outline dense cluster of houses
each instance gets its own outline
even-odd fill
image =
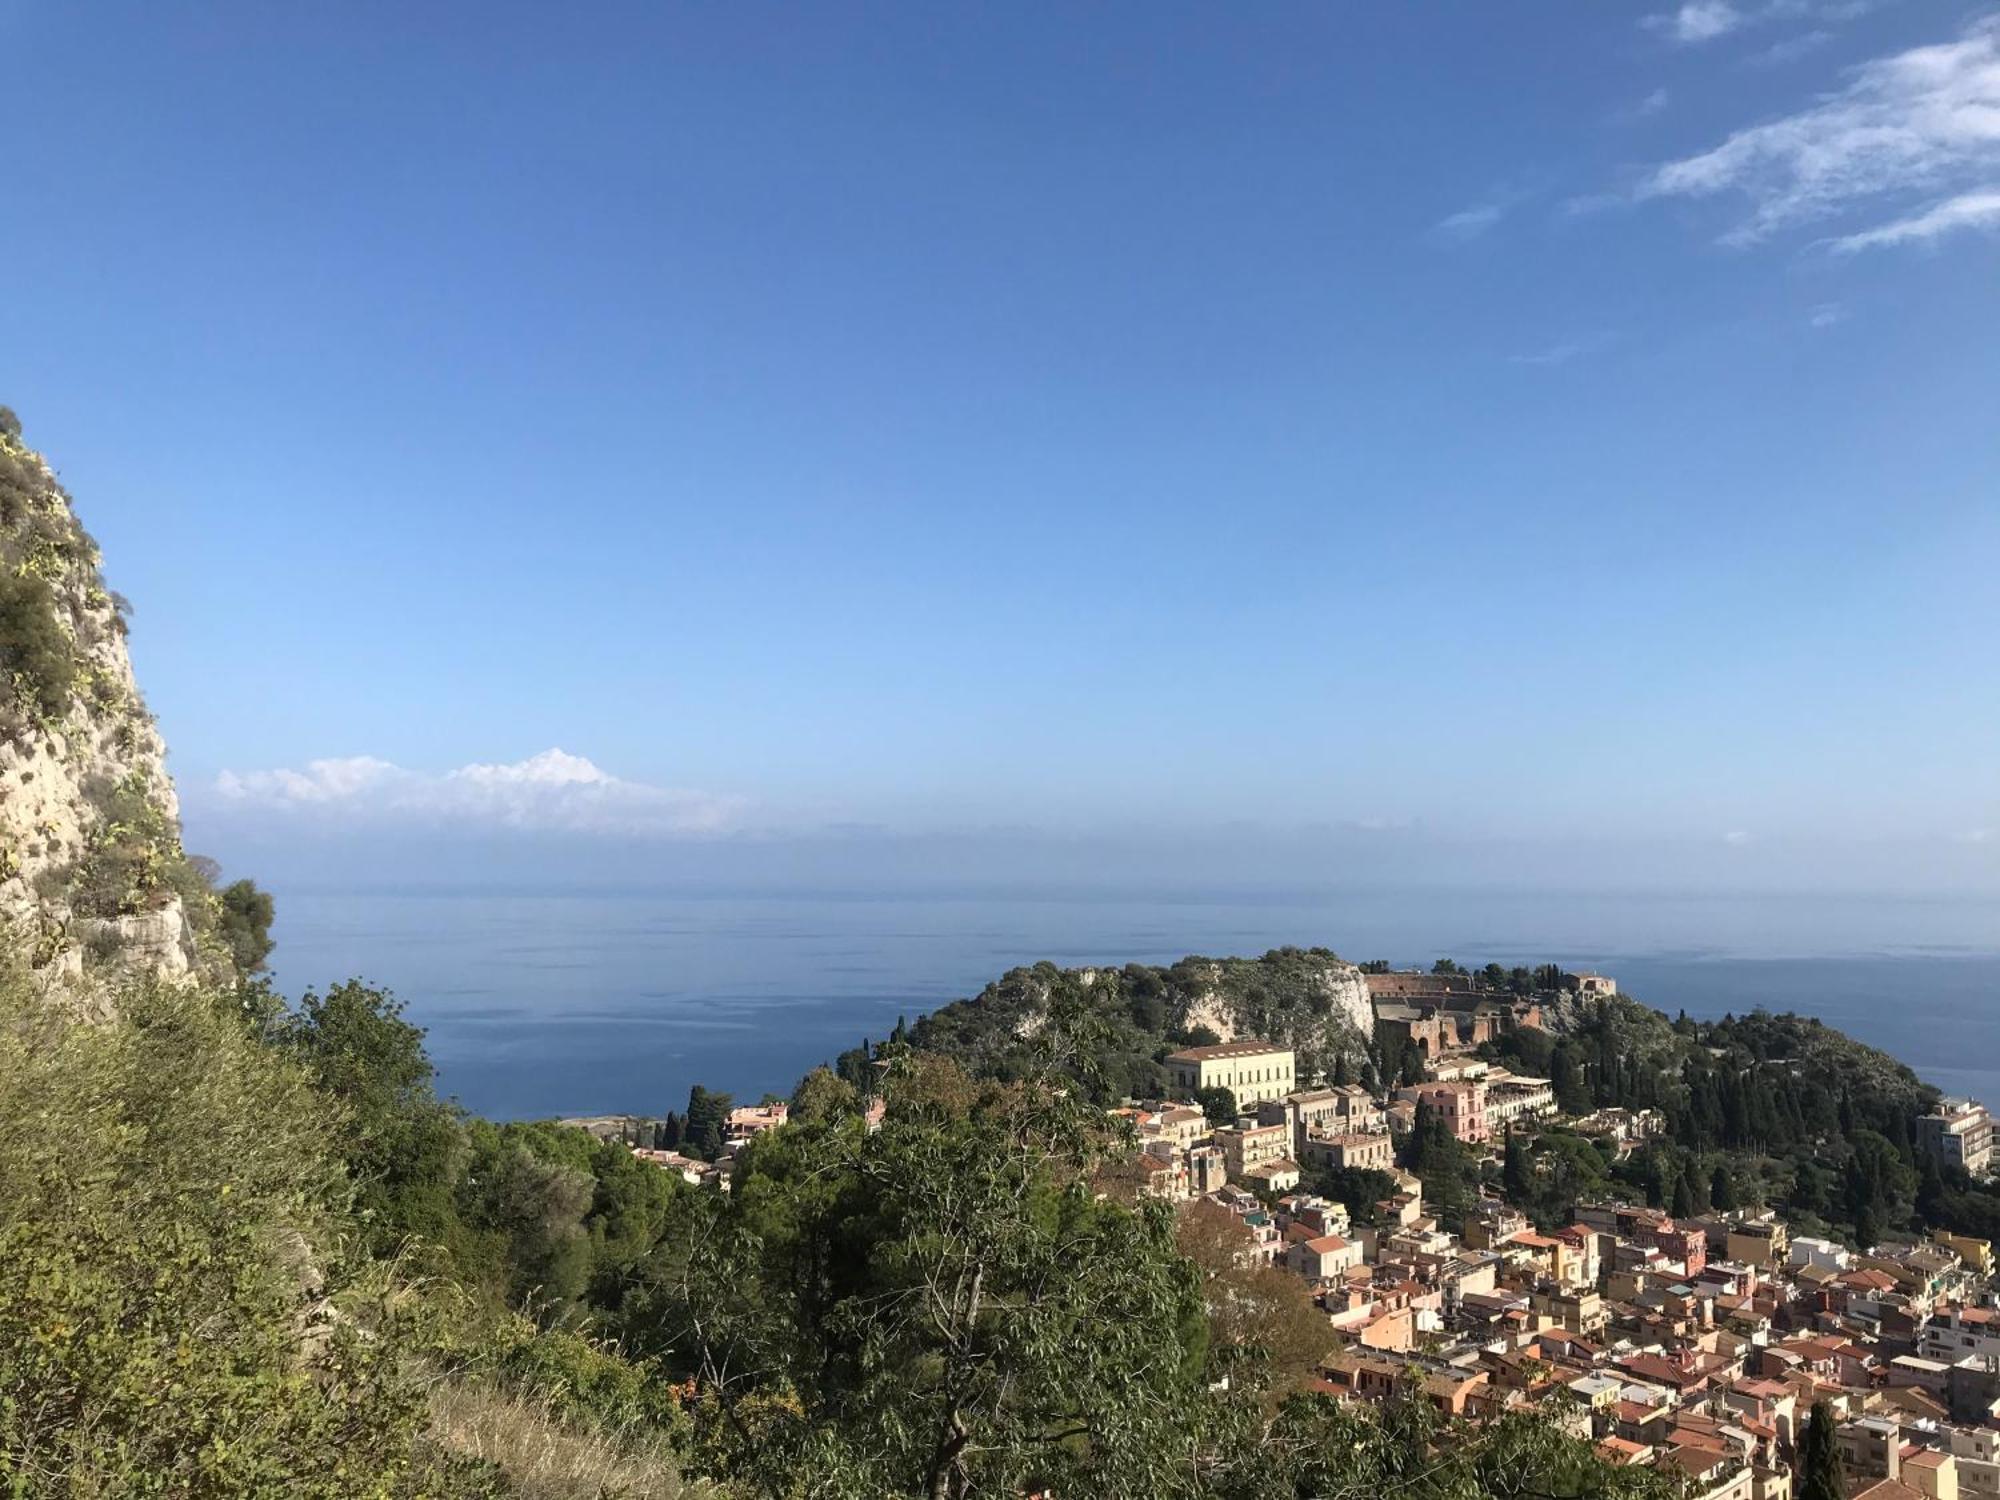
[[[1421,1180],[1396,1166],[1399,1143],[1424,1111],[1466,1146],[1497,1154],[1509,1129],[1557,1113],[1551,1081],[1514,1075],[1468,1052],[1510,1026],[1542,1024],[1536,1002],[1494,996],[1456,975],[1369,975],[1377,1029],[1418,1046],[1423,1078],[1379,1096],[1363,1086],[1302,1079],[1293,1049],[1250,1037],[1183,1049],[1164,1060],[1175,1098],[1132,1102],[1114,1111],[1137,1140],[1126,1176],[1133,1189],[1184,1203],[1204,1199],[1230,1213],[1245,1230],[1245,1256],[1302,1277],[1340,1342],[1319,1373],[1318,1388],[1343,1399],[1372,1402],[1415,1391],[1450,1415],[1481,1418],[1544,1404],[1617,1465],[1657,1465],[1683,1476],[1698,1500],[1789,1500],[1807,1416],[1819,1402],[1832,1412],[1852,1500],[2000,1498],[2000,1292],[1990,1243],[1939,1231],[1920,1243],[1875,1245],[1865,1252],[1802,1235],[1761,1209],[1685,1217],[1619,1202],[1579,1204],[1572,1223],[1540,1231],[1515,1207],[1486,1196],[1448,1224],[1426,1206]],[[1982,1105],[1949,1099],[1915,1124],[1918,1146],[1978,1176],[1993,1166],[1995,1126]],[[787,1105],[777,1102],[731,1110],[715,1163],[662,1149],[634,1153],[693,1182],[725,1187],[741,1145],[787,1122]],[[1360,1213],[1300,1186],[1346,1168],[1381,1172],[1391,1191]],[[1655,1112],[1605,1109],[1566,1123],[1593,1136],[1633,1144],[1664,1128]],[[1564,975],[1566,987],[1585,995],[1613,993],[1615,982],[1601,975]],[[1236,1115],[1215,1121],[1196,1099],[1213,1106],[1226,1089]]]
[[[1700,1500],[1790,1500],[1803,1426],[1816,1402],[1832,1412],[1852,1498],[2000,1496],[2000,1304],[1989,1243],[1947,1233],[1859,1252],[1826,1240],[1793,1236],[1774,1214],[1753,1210],[1676,1219],[1657,1209],[1617,1203],[1579,1205],[1574,1222],[1543,1233],[1507,1203],[1483,1197],[1456,1223],[1427,1211],[1420,1180],[1394,1166],[1396,1141],[1421,1103],[1464,1142],[1494,1150],[1510,1123],[1555,1112],[1548,1081],[1517,1077],[1464,1056],[1434,1028],[1423,1082],[1380,1099],[1359,1086],[1301,1087],[1291,1050],[1251,1038],[1185,1050],[1167,1061],[1181,1093],[1231,1088],[1240,1117],[1218,1126],[1186,1099],[1132,1104],[1118,1111],[1138,1137],[1138,1186],[1174,1200],[1206,1199],[1237,1217],[1247,1234],[1245,1255],[1302,1276],[1342,1341],[1321,1371],[1320,1388],[1344,1399],[1375,1401],[1413,1389],[1451,1415],[1481,1418],[1545,1403],[1615,1464],[1657,1465],[1683,1475]],[[1977,1172],[1989,1166],[1993,1131],[1982,1107],[1952,1100],[1917,1128],[1920,1142]],[[1395,1189],[1365,1215],[1298,1187],[1318,1164],[1385,1170]],[[1391,1025],[1476,1015],[1476,991],[1443,997],[1425,975],[1383,986]],[[1655,1132],[1658,1119],[1614,1109],[1575,1124],[1626,1141]]]

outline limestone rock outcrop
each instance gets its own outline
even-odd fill
[[[48,463],[24,444],[12,413],[0,407],[0,920],[10,946],[36,971],[62,976],[121,971],[176,977],[228,961],[206,935],[214,927],[216,903],[204,877],[182,850],[177,797],[165,765],[165,747],[136,684],[127,647],[124,602],[104,585],[99,553]]]

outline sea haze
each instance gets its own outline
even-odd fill
[[[1307,896],[1105,897],[715,896],[626,893],[498,894],[488,891],[375,892],[280,889],[275,977],[288,994],[356,975],[393,989],[424,1028],[445,1089],[474,1111],[497,1118],[680,1108],[695,1081],[748,1098],[789,1088],[805,1070],[895,1023],[975,991],[1008,968],[1045,958],[1066,965],[1169,962],[1189,953],[1253,955],[1284,944],[1329,946],[1345,957],[1427,965],[1442,954],[1470,964],[1554,962],[1606,969],[1637,999],[1704,1018],[1761,1007],[1812,1014],[1896,1055],[1942,1088],[2000,1100],[2000,951],[1990,903],[1845,897],[1714,897],[1380,890]]]

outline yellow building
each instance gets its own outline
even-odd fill
[[[1787,1262],[1789,1251],[1789,1237],[1787,1227],[1773,1216],[1731,1225],[1727,1230],[1725,1254],[1729,1260],[1766,1269],[1781,1267]]]
[[[1953,1233],[1944,1229],[1935,1229],[1931,1237],[1933,1243],[1955,1254],[1970,1268],[1980,1274],[1989,1276],[1993,1273],[1995,1265],[1991,1241]]]
[[[1175,1091],[1190,1098],[1205,1089],[1226,1088],[1232,1092],[1238,1109],[1247,1111],[1262,1101],[1282,1098],[1296,1089],[1294,1050],[1259,1040],[1247,1039],[1191,1048],[1170,1054],[1165,1061]]]

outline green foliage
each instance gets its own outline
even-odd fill
[[[346,1189],[324,1144],[338,1117],[293,1067],[256,1045],[211,996],[138,990],[122,996],[117,1020],[80,1027],[13,977],[0,981],[0,1268],[0,1466],[22,1494],[221,1496],[403,1494],[431,1484],[419,1444],[422,1398],[403,1365],[415,1328],[382,1273],[351,1265],[336,1237]]]
[[[725,1093],[714,1093],[697,1084],[691,1088],[684,1125],[683,1147],[689,1154],[711,1161],[720,1156],[728,1117],[732,1106],[732,1097]]]
[[[1532,1073],[1541,1048],[1561,1107],[1571,1114],[1605,1106],[1659,1110],[1667,1119],[1665,1138],[1614,1169],[1614,1178],[1677,1213],[1760,1203],[1775,1204],[1795,1222],[1853,1237],[1918,1224],[2000,1229],[2000,1201],[1981,1203],[1979,1194],[1939,1192],[1920,1205],[1910,1122],[1935,1102],[1937,1092],[1892,1058],[1809,1018],[1760,1012],[1709,1023],[1669,1018],[1621,996],[1574,1009],[1553,1045],[1529,1029],[1512,1033],[1491,1044],[1492,1056]],[[1540,1217],[1551,1207],[1545,1197],[1523,1204]]]
[[[812,1069],[800,1082],[789,1101],[789,1119],[799,1123],[818,1123],[857,1114],[863,1109],[860,1091],[828,1067]]]
[[[1317,1500],[1678,1500],[1683,1488],[1677,1479],[1656,1469],[1616,1467],[1606,1462],[1589,1442],[1567,1434],[1548,1410],[1513,1412],[1484,1424],[1445,1418],[1413,1391],[1378,1410],[1339,1403],[1324,1396],[1297,1397],[1288,1402],[1256,1448],[1205,1493],[1221,1500],[1266,1500],[1310,1496]]]
[[[1821,1401],[1814,1403],[1802,1437],[1798,1473],[1797,1500],[1844,1500],[1847,1492],[1844,1470],[1836,1441],[1836,1422],[1827,1403]]]
[[[181,848],[178,829],[148,771],[137,768],[115,783],[106,778],[86,789],[97,816],[87,835],[87,845],[70,890],[70,903],[77,915],[105,919],[146,911],[166,903],[181,887],[187,862]]]
[[[269,933],[274,917],[274,906],[271,896],[248,879],[238,879],[219,891],[219,934],[227,948],[238,975],[248,976],[262,971],[273,946]]]
[[[1459,1222],[1477,1195],[1477,1165],[1470,1148],[1454,1138],[1439,1112],[1419,1103],[1413,1130],[1404,1145],[1404,1165],[1423,1181],[1425,1204],[1447,1223]]]
[[[432,1067],[423,1049],[423,1031],[404,1019],[404,1006],[387,993],[350,980],[321,994],[308,992],[275,1030],[274,1042],[304,1067],[320,1091],[340,1107],[341,1123],[335,1143],[356,1181],[358,1206],[371,1247],[379,1254],[396,1253],[412,1242],[431,1247],[453,1247],[459,1225],[454,1190],[462,1169],[467,1143],[454,1111],[435,1096]]]
[[[1233,1091],[1223,1085],[1197,1090],[1195,1100],[1211,1125],[1225,1127],[1233,1125],[1238,1117],[1238,1105]]]
[[[57,718],[68,709],[75,673],[72,641],[59,622],[54,594],[46,581],[35,574],[0,569],[0,663],[4,663],[4,676],[0,682],[10,693],[12,709],[42,720]],[[15,737],[28,720],[21,718],[9,720],[8,735]]]
[[[1038,1487],[1107,1497],[1188,1493],[1178,1450],[1207,1389],[1199,1374],[1201,1308],[1191,1267],[1174,1250],[1171,1210],[1157,1203],[1131,1209],[1089,1190],[1102,1145],[1103,1116],[1070,1091],[976,1083],[951,1065],[905,1056],[890,1068],[887,1120],[873,1135],[852,1118],[770,1132],[745,1149],[733,1194],[686,1194],[683,1225],[669,1236],[627,1318],[631,1341],[697,1379],[705,1401],[702,1462],[759,1495],[856,1497],[1024,1492]]]
[[[953,1057],[981,1076],[1002,1079],[1024,1078],[1035,1069],[1035,1033],[1050,1010],[1078,1006],[1093,1016],[1100,1030],[1093,1048],[1091,1086],[1096,1103],[1165,1096],[1169,1082],[1162,1059],[1176,1048],[1216,1043],[1218,1035],[1198,1019],[1206,1006],[1219,1006],[1231,1016],[1238,1034],[1263,1037],[1294,1047],[1301,1081],[1332,1075],[1340,1059],[1358,1060],[1368,1044],[1344,1013],[1335,1010],[1326,972],[1339,958],[1327,949],[1280,948],[1257,959],[1189,957],[1165,969],[1135,964],[1083,974],[1044,963],[1011,971],[971,999],[958,1001],[920,1018],[909,1029],[910,1043],[922,1050]],[[836,1069],[860,1085],[872,1051],[844,1054]]]
[[[1378,1220],[1377,1206],[1397,1193],[1397,1180],[1385,1171],[1350,1167],[1346,1168],[1318,1168],[1312,1174],[1307,1185],[1313,1192],[1346,1206],[1354,1223],[1373,1226]]]

